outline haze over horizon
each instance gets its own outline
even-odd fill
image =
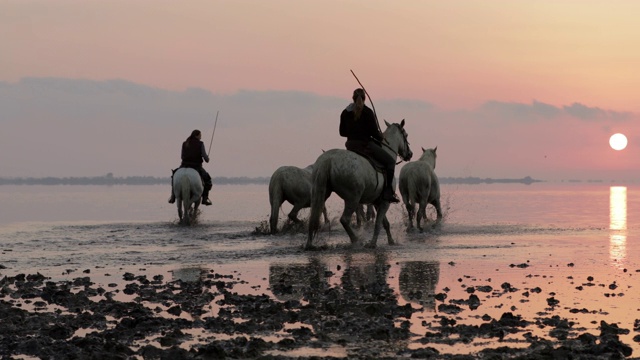
[[[397,123],[404,118],[415,161],[423,148],[438,146],[437,175],[444,177],[518,178],[529,177],[546,180],[639,180],[638,153],[640,146],[639,105],[636,94],[640,79],[634,65],[640,57],[640,24],[635,20],[640,4],[618,1],[577,3],[572,1],[443,3],[432,1],[383,2],[259,1],[222,2],[192,1],[159,4],[148,0],[133,3],[98,1],[88,3],[69,0],[56,2],[11,0],[0,4],[0,134],[0,177],[71,177],[94,176],[167,176],[179,163],[180,144],[194,128],[200,129],[208,149],[217,111],[219,117],[212,149],[212,161],[204,166],[213,177],[268,177],[281,165],[308,166],[325,150],[345,147],[338,133],[339,116],[358,84],[349,71],[353,69],[370,93],[384,131],[384,120]],[[610,148],[608,138],[619,131],[630,139],[627,148],[618,152]]]

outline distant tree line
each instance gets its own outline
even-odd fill
[[[145,185],[170,184],[170,177],[164,177],[140,176],[118,177],[114,177],[112,173],[108,173],[107,175],[94,177],[65,177],[61,178],[53,177],[31,178],[0,178],[0,185]],[[518,179],[501,179],[470,177],[459,178],[449,177],[443,177],[439,178],[441,184],[466,184],[517,183],[530,184],[543,181],[528,176]],[[223,185],[236,185],[265,184],[269,183],[270,177],[214,177],[212,180],[214,184]]]
[[[497,183],[516,183],[531,184],[537,182],[543,182],[543,180],[539,180],[531,178],[530,176],[526,176],[526,177],[518,179],[499,178],[497,179],[489,178],[467,177],[461,178],[457,178],[449,177],[439,178],[440,183],[457,184],[480,184],[484,183],[488,184]]]

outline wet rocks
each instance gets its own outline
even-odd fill
[[[303,272],[306,282],[295,280],[295,272],[284,271],[272,279],[271,290],[275,296],[243,294],[232,291],[239,281],[230,276],[205,271],[194,281],[167,281],[161,276],[148,277],[131,273],[123,274],[124,285],[111,283],[104,288],[85,276],[69,281],[54,282],[41,274],[29,275],[21,274],[0,279],[0,354],[2,358],[25,357],[66,359],[87,358],[124,359],[135,357],[147,359],[222,359],[226,358],[291,359],[285,354],[296,350],[337,346],[344,348],[349,358],[506,359],[510,358],[543,359],[555,358],[616,359],[631,356],[631,348],[619,340],[619,336],[628,334],[629,330],[601,321],[599,335],[577,332],[573,322],[558,316],[543,317],[530,321],[513,312],[504,312],[497,320],[488,315],[476,316],[483,322],[478,325],[465,324],[459,317],[461,313],[482,308],[482,300],[475,293],[507,294],[519,291],[507,282],[501,285],[502,293],[485,284],[467,288],[468,299],[449,299],[446,293],[434,294],[438,303],[435,323],[423,334],[412,334],[410,320],[418,310],[408,303],[402,305],[387,281],[387,267],[370,268],[367,277],[357,268],[344,267],[340,286],[329,285],[326,279],[337,274],[319,269]],[[506,339],[518,333],[529,346],[485,348],[475,355],[450,355],[437,350],[433,345],[469,344],[479,340],[493,339],[508,344]],[[544,339],[531,335],[530,326],[548,329],[549,339]],[[418,349],[400,346],[417,337]],[[552,296],[546,300],[549,306],[557,306],[559,301]],[[635,320],[634,331],[640,332],[640,320]],[[582,314],[590,311],[584,309],[574,309]],[[539,287],[526,292],[540,293]],[[123,295],[129,300],[116,300]]]

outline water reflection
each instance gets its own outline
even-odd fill
[[[342,287],[347,290],[362,289],[372,286],[382,286],[389,289],[387,279],[389,266],[386,252],[370,253],[349,254],[345,255],[344,259],[346,268],[341,279]]]
[[[310,291],[321,291],[328,286],[326,275],[327,268],[325,263],[317,258],[313,257],[309,259],[309,263],[295,264],[271,264],[269,267],[269,287],[276,298],[281,301],[294,300],[303,300],[304,294]]]
[[[399,276],[399,284],[400,294],[405,301],[420,304],[427,311],[431,312],[435,310],[435,293],[436,287],[439,281],[440,262],[411,261],[402,264]]]
[[[627,188],[623,186],[612,186],[610,189],[610,240],[609,252],[612,262],[618,266],[622,266],[626,258],[627,218]]]
[[[204,280],[206,277],[206,271],[204,268],[197,266],[193,267],[178,268],[172,271],[172,281],[180,280],[184,282],[194,282]]]

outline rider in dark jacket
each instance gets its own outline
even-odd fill
[[[363,155],[373,157],[384,165],[386,174],[385,185],[382,194],[382,199],[394,203],[400,202],[393,189],[392,182],[394,178],[395,164],[396,159],[383,148],[382,142],[385,141],[378,127],[376,116],[372,110],[364,104],[365,98],[365,92],[361,87],[353,91],[353,103],[349,104],[342,112],[340,118],[340,135],[347,138],[345,145],[348,150],[356,152]]]
[[[188,168],[192,168],[198,171],[204,184],[204,188],[202,196],[202,204],[207,205],[212,205],[212,204],[208,196],[212,186],[212,178],[202,166],[203,160],[208,163],[210,159],[206,151],[204,143],[201,140],[201,132],[198,130],[193,130],[190,136],[182,143],[181,156],[182,161],[180,167]],[[172,190],[171,198],[169,199],[169,203],[175,203],[175,195]],[[172,177],[172,189],[173,187],[173,175]]]

